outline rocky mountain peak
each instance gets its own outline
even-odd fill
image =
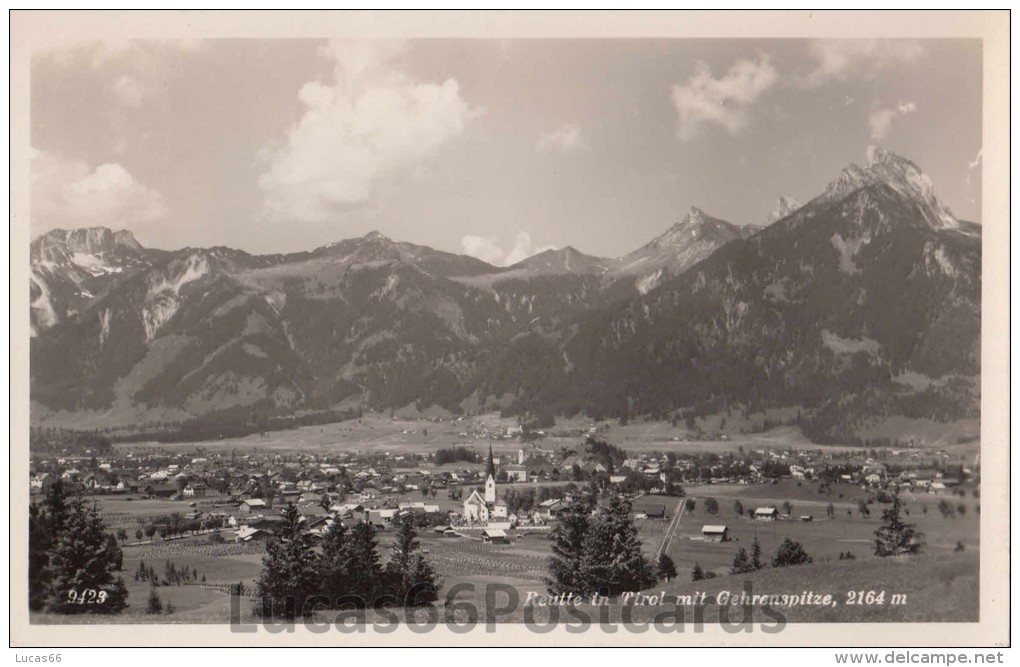
[[[33,241],[31,245],[32,259],[38,261],[60,262],[73,255],[92,256],[103,256],[125,250],[130,254],[136,254],[144,250],[129,230],[122,230],[115,232],[105,227],[92,227],[69,230],[59,229],[51,230]]]
[[[935,195],[931,179],[913,162],[889,150],[873,145],[867,149],[867,166],[863,168],[854,163],[842,171],[839,177],[830,184],[818,199],[822,201],[835,202],[861,188],[879,184],[884,185],[916,205],[930,226],[937,229],[952,229],[966,231],[948,208],[942,204]]]
[[[791,196],[780,196],[774,208],[768,216],[766,224],[771,224],[787,216],[801,207],[802,205],[797,199]]]

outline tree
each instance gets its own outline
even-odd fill
[[[714,498],[710,497],[705,500],[704,505],[704,511],[708,514],[714,516],[719,512],[719,506],[717,500]]]
[[[163,610],[163,605],[161,599],[156,590],[154,582],[150,587],[150,592],[147,601],[146,614],[161,614]]]
[[[266,544],[266,551],[263,561],[263,569],[256,583],[256,612],[260,617],[293,619],[303,614],[306,601],[317,586],[315,560],[309,535],[303,531],[300,513],[294,503],[288,503],[283,510],[283,521],[277,534],[270,537]]]
[[[875,555],[882,557],[904,554],[915,554],[920,551],[922,535],[916,531],[914,525],[903,522],[900,516],[902,505],[898,493],[893,496],[892,506],[882,512],[882,524],[875,532]]]
[[[776,568],[807,564],[813,562],[812,557],[808,555],[801,544],[787,537],[781,544],[772,560],[772,566]]]
[[[833,518],[835,514],[835,509],[834,504],[830,501],[826,507],[826,513],[828,518]]]
[[[783,513],[787,515],[792,515],[793,507],[792,503],[788,499],[782,503]]]
[[[383,575],[383,571],[377,551],[376,529],[371,523],[360,522],[350,530],[349,545],[349,568],[347,572],[348,586],[347,594],[354,596],[364,601],[365,606],[375,606],[378,596],[382,591],[381,586]]]
[[[29,608],[34,611],[42,610],[52,593],[52,573],[49,567],[49,550],[52,541],[46,514],[42,507],[32,503],[29,509],[29,571],[28,575],[29,583]]]
[[[676,566],[672,559],[664,552],[659,556],[657,566],[659,579],[668,582],[677,576]]]
[[[733,506],[734,513],[739,517],[742,517],[744,513],[744,507],[739,500],[735,500]]]
[[[750,567],[755,571],[764,569],[766,566],[761,557],[762,555],[762,550],[757,536],[755,536],[752,543],[750,563]]]
[[[406,516],[402,521],[398,529],[394,546],[385,570],[389,591],[405,606],[417,606],[438,600],[438,583],[433,569],[420,551],[420,546],[417,540],[412,516]]]
[[[581,562],[584,555],[585,536],[588,532],[590,515],[587,507],[582,502],[573,502],[550,535],[553,541],[548,567],[550,576],[545,581],[550,594],[572,593],[584,590],[584,583],[581,571]]]
[[[140,528],[135,531],[135,537],[137,541],[141,541],[141,540],[143,536],[143,532]]]
[[[624,591],[640,590],[655,582],[656,576],[654,569],[644,556],[631,511],[631,503],[615,492],[609,499],[608,506],[602,508],[592,519],[584,538],[581,565],[582,580],[585,586],[574,590],[598,591],[610,595],[616,595]]]
[[[742,547],[740,547],[734,557],[730,571],[731,574],[741,574],[753,572],[754,570],[751,565],[749,556],[747,550]]]
[[[128,538],[128,533],[126,529],[122,528],[118,528],[116,532],[116,536],[118,540],[122,542],[126,542]]]
[[[696,581],[700,581],[705,579],[705,574],[701,567],[699,563],[696,562],[692,570],[691,577],[692,582]]]
[[[335,520],[323,537],[321,545],[322,553],[318,560],[317,565],[322,592],[334,601],[342,595],[349,593],[348,574],[351,569],[351,552],[347,529],[340,520]]]
[[[693,514],[696,508],[696,503],[694,499],[688,498],[685,502],[685,507],[688,513]]]
[[[48,606],[50,611],[67,614],[90,613],[120,613],[127,605],[127,591],[122,579],[114,576],[122,556],[115,542],[111,548],[109,541],[112,536],[106,533],[106,527],[95,502],[89,507],[80,493],[66,503],[66,513],[60,521],[60,531],[52,533],[54,541],[49,554],[53,578],[53,586]],[[81,603],[82,599],[89,600],[89,591],[95,591],[97,604]],[[98,597],[104,592],[103,601],[99,604]]]

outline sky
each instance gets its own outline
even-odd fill
[[[376,230],[390,237],[507,265],[544,249],[571,245],[584,253],[616,258],[646,243],[683,217],[692,206],[736,224],[763,224],[781,194],[806,202],[852,162],[865,163],[867,146],[877,143],[914,161],[930,176],[940,199],[960,218],[981,223],[982,50],[980,40],[605,39],[368,41],[211,39],[195,40],[73,42],[33,53],[31,76],[31,209],[33,238],[51,229],[96,226],[131,230],[144,246],[169,249],[225,245],[260,254],[306,250]]]

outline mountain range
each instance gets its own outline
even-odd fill
[[[387,238],[377,232],[299,253],[257,256],[221,246],[168,251],[143,248],[129,232],[98,228],[48,232],[31,246],[31,398],[34,423],[84,415],[109,426],[176,423],[212,414],[245,420],[354,407],[378,409],[437,405],[455,413],[496,408],[528,418],[582,413],[597,419],[649,415],[665,418],[796,406],[800,427],[816,441],[855,441],[872,424],[894,416],[945,421],[977,417],[980,358],[981,226],[957,219],[936,197],[930,180],[912,161],[873,147],[864,166],[850,165],[806,205],[781,197],[766,226],[734,225],[694,208],[662,235],[620,258],[596,258],[569,247],[540,253],[508,267]]]

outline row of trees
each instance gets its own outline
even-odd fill
[[[409,516],[399,526],[394,547],[386,563],[380,562],[375,526],[364,521],[348,529],[339,521],[334,522],[324,536],[319,553],[314,550],[310,535],[304,530],[299,512],[293,504],[288,504],[283,513],[284,520],[278,533],[267,541],[262,572],[256,583],[256,613],[262,617],[291,619],[310,613],[313,607],[334,608],[350,605],[359,608],[386,606],[417,606],[435,601],[438,597],[439,582],[431,565],[421,552],[413,522]]]
[[[95,502],[88,504],[80,492],[70,496],[66,494],[62,481],[57,481],[41,504],[31,503],[29,517],[29,607],[35,611],[48,611],[65,614],[94,613],[110,614],[122,611],[127,605],[127,591],[123,579],[115,574],[123,564],[123,555],[114,535],[109,532]]]

